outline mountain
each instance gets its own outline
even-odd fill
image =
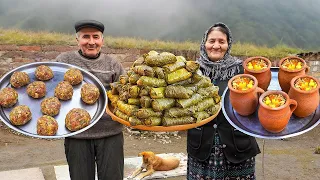
[[[246,42],[264,46],[272,47],[278,44],[285,44],[294,47],[313,50],[319,50],[320,46],[320,38],[317,37],[320,33],[320,0],[240,0],[202,0],[198,1],[194,0],[95,0],[88,1],[78,0],[57,0],[53,1],[33,0],[0,0],[0,27],[7,28],[15,28],[36,31],[51,31],[67,33],[74,33],[73,26],[75,21],[82,19],[95,19],[105,23],[105,35],[112,36],[124,36],[141,38],[153,40],[155,39],[175,41],[200,41],[206,29],[216,22],[224,22],[229,26],[233,34],[235,42]]]

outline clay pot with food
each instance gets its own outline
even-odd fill
[[[278,133],[285,129],[288,123],[293,112],[296,108],[298,103],[294,100],[289,98],[288,94],[282,91],[274,90],[270,91],[267,91],[260,96],[259,101],[258,117],[261,124],[267,131],[274,133]]]
[[[300,118],[306,117],[310,115],[316,110],[319,105],[319,82],[317,78],[311,76],[305,75],[301,75],[293,78],[290,83],[291,86],[288,94],[290,98],[296,100],[298,104],[298,105],[294,112],[293,113],[298,117],[302,117]]]
[[[259,56],[255,57],[251,57],[246,59],[243,63],[244,73],[247,74],[253,75],[258,81],[258,87],[259,87],[266,91],[270,83],[271,79],[271,70],[270,72],[271,65],[271,61],[264,57]]]
[[[289,57],[282,58],[279,62],[279,67],[278,80],[281,88],[284,92],[288,93],[290,88],[290,83],[293,78],[300,75],[304,75],[309,72],[309,68],[306,63],[304,59],[294,56],[287,56]]]
[[[258,87],[258,83],[257,79],[253,76],[249,74],[240,74],[235,76],[228,81],[228,87],[230,91],[230,102],[234,110],[239,114],[243,116],[247,116],[254,113],[256,111],[258,103],[258,96],[263,93],[264,93],[264,90]]]

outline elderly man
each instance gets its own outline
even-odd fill
[[[98,180],[122,180],[123,178],[124,157],[123,150],[123,142],[124,144],[122,129],[122,125],[112,120],[110,116],[105,113],[98,122],[94,126],[82,133],[65,139],[65,152],[69,168],[70,176],[72,180],[94,180],[95,176],[95,163],[97,166]],[[104,30],[104,25],[98,21],[92,20],[83,20],[75,23],[76,39],[79,47],[78,51],[65,52],[59,55],[56,59],[57,62],[62,62],[78,66],[87,70],[96,76],[108,90],[109,84],[118,80],[119,76],[124,73],[124,70],[120,63],[105,54],[100,52],[104,42],[103,34]]]

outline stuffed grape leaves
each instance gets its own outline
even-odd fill
[[[130,77],[133,73],[134,75],[134,72],[132,68],[130,68],[127,72],[128,77]]]
[[[171,84],[172,85],[180,85],[184,86],[192,83],[192,79],[190,78],[189,78],[188,79],[181,81]]]
[[[152,67],[145,65],[137,65],[139,66],[135,66],[133,69],[135,73],[141,75],[141,76],[145,76],[154,77],[155,75],[154,69]]]
[[[125,92],[120,93],[119,98],[119,100],[126,102],[127,102],[130,97],[129,92],[125,91]]]
[[[193,84],[199,88],[204,88],[208,87],[212,85],[210,78],[203,76],[202,75],[202,79],[198,82]]]
[[[139,96],[140,88],[136,85],[132,85],[134,86],[130,86],[128,92],[129,92],[129,96],[132,98],[137,98]]]
[[[115,109],[114,114],[118,117],[126,121],[130,120],[129,119],[129,116],[117,109]]]
[[[203,120],[204,119],[211,117],[210,116],[210,114],[205,111],[201,111],[199,112],[195,112],[193,115],[193,116],[196,120],[197,123]]]
[[[137,82],[138,85],[140,86],[144,86],[159,87],[165,87],[167,85],[165,80],[164,79],[160,79],[146,76],[141,76]]]
[[[111,93],[115,95],[119,94],[118,90],[117,89],[117,85],[121,83],[118,82],[112,82],[114,83],[110,83]]]
[[[129,98],[128,100],[128,104],[132,105],[136,105],[139,106],[140,104],[140,98]]]
[[[215,105],[215,103],[213,99],[214,98],[207,98],[197,104],[193,107],[195,110],[197,112],[206,110],[210,107],[214,105]]]
[[[188,108],[180,108],[175,107],[165,110],[164,116],[167,117],[171,117],[175,118],[176,117],[191,116],[193,115],[195,111],[191,108],[190,107]]]
[[[165,93],[166,87],[161,87],[157,88],[151,88],[150,91],[150,97],[153,99],[165,98]]]
[[[164,79],[165,78],[165,74],[163,68],[159,67],[153,67],[153,69],[155,73],[155,77],[156,77],[160,79]]]
[[[177,106],[180,107],[185,108],[189,107],[193,105],[195,105],[203,99],[203,95],[202,97],[201,95],[196,93],[197,94],[193,94],[191,98],[187,99],[178,99],[177,102]]]
[[[210,107],[209,107],[207,111],[212,115],[217,113],[220,108],[220,104],[216,104],[214,105]]]
[[[133,73],[129,76],[128,82],[129,81],[130,84],[136,84],[139,79],[141,76],[139,74]]]
[[[186,64],[186,69],[190,72],[194,73],[195,72],[199,69],[200,66],[199,63],[198,63],[195,61],[187,61]]]
[[[192,85],[194,84],[188,84],[190,85],[185,85],[184,88],[185,88],[192,91],[193,93],[197,92],[198,89],[197,86]]]
[[[174,118],[168,117],[163,117],[162,120],[162,125],[165,126],[170,126],[179,125],[190,124],[195,123],[196,119],[191,116],[185,116],[183,117]]]
[[[177,61],[180,61],[186,63],[188,61],[184,58],[186,57],[180,56],[176,56]]]
[[[140,109],[136,112],[136,116],[141,119],[143,119],[151,117],[160,117],[162,116],[162,112],[156,112],[151,108],[142,108]]]
[[[192,82],[192,83],[196,83],[200,81],[202,79],[203,79],[204,76],[201,75],[197,73],[194,73],[192,77],[191,76]]]
[[[140,97],[144,96],[148,96],[151,88],[150,86],[142,86],[140,89],[139,97],[140,95]]]
[[[213,97],[217,95],[218,95],[219,87],[217,86],[211,85],[211,86],[204,88],[199,88],[197,92],[198,94],[209,97]]]
[[[148,117],[150,118],[146,118],[144,121],[144,124],[147,126],[160,126],[162,123],[162,118],[160,117]]]
[[[152,99],[148,96],[142,96],[140,99],[140,106],[143,108],[147,108],[151,107],[152,101]]]
[[[141,120],[134,116],[130,116],[128,122],[129,120],[130,125],[134,126],[138,125],[142,125],[143,123]]]
[[[175,63],[164,65],[163,68],[166,73],[170,73],[174,71],[184,67],[186,66],[185,62],[179,59],[177,59],[177,61]]]
[[[185,87],[181,86],[177,85],[179,86],[177,86],[170,85],[166,87],[165,92],[165,97],[170,98],[186,99],[191,97],[193,93],[193,91],[191,90],[186,89]]]
[[[159,112],[170,108],[174,106],[175,104],[175,99],[169,98],[164,98],[160,99],[154,99],[151,104],[152,104],[152,107],[154,111]]]
[[[118,100],[119,102],[119,95],[116,95],[112,94],[111,90],[107,91],[107,96],[110,101],[112,106],[115,107],[116,107],[117,103]]]
[[[134,105],[131,105],[127,104],[123,101],[118,101],[117,104],[117,108],[122,112],[129,116],[131,116],[135,114],[138,110],[139,109],[138,106]]]
[[[176,62],[176,56],[174,54],[167,52],[163,52],[159,54],[153,54],[146,56],[145,61],[145,63],[149,66],[155,67],[153,66],[161,67],[167,64],[170,64]]]
[[[221,96],[217,94],[217,96],[216,94],[213,98],[216,105],[217,104],[221,101]]]
[[[177,82],[185,80],[191,77],[192,75],[192,73],[188,71],[184,68],[180,68],[182,69],[179,69],[175,71],[168,74],[167,75],[167,83],[170,84],[177,83]]]
[[[143,57],[139,57],[138,59],[133,62],[133,67],[139,65],[143,64],[144,62],[144,58]]]
[[[128,79],[128,75],[120,75],[119,78],[120,83],[124,85],[128,83],[129,82]]]

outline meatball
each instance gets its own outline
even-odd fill
[[[91,118],[89,113],[85,110],[80,108],[74,108],[68,112],[65,119],[65,124],[68,130],[69,129],[71,131],[76,131],[81,129],[89,125],[90,123]]]
[[[64,75],[64,80],[70,82],[71,85],[75,85],[80,84],[83,80],[83,76],[80,70],[79,70],[75,68],[72,68],[68,70]]]
[[[48,97],[50,98],[45,98],[41,103],[41,110],[43,114],[51,116],[54,116],[58,114],[60,110],[61,106],[61,104],[58,98],[56,97]]]
[[[0,90],[0,105],[3,107],[7,108],[8,107],[12,107],[15,103],[16,105],[16,103],[18,99],[18,94],[13,88],[7,87]]]
[[[50,67],[49,67],[45,65],[41,65],[37,67],[35,73],[36,78],[40,80],[47,81],[45,80],[50,80],[54,76],[53,72]]]
[[[100,93],[99,89],[94,85],[92,84],[84,84],[81,88],[81,98],[85,103],[89,104],[93,104],[98,100]]]
[[[9,115],[10,122],[14,125],[23,125],[30,121],[32,117],[32,114],[28,106],[24,105],[20,105],[13,108]]]
[[[26,72],[22,72],[19,71],[15,72],[14,72],[10,78],[10,82],[11,86],[16,87],[14,88],[19,88],[26,85],[30,83],[30,79],[27,73]]]
[[[73,88],[71,84],[69,82],[65,81],[60,81],[62,82],[59,82],[55,89],[54,94],[54,96],[61,100],[68,100],[72,98],[73,94]]]
[[[39,135],[50,136],[55,135],[58,129],[58,124],[56,120],[52,117],[47,115],[44,115],[40,117],[37,122],[37,134]]]
[[[27,94],[32,97],[37,99],[40,98],[44,97],[46,94],[46,86],[44,82],[40,81],[35,81],[33,82],[27,86]]]

